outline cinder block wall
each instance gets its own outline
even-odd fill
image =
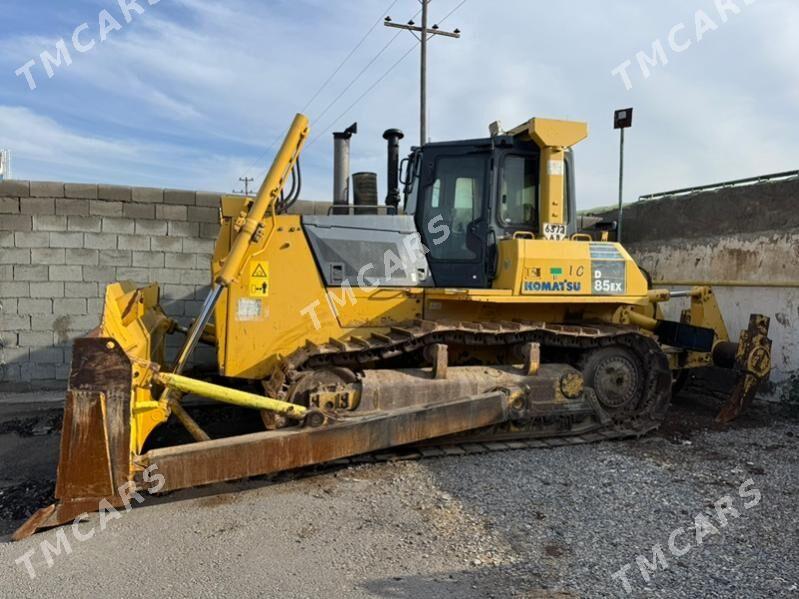
[[[72,340],[98,326],[106,283],[128,279],[137,283],[160,282],[164,310],[184,323],[196,315],[210,283],[210,260],[218,230],[219,194],[179,190],[30,181],[0,181],[0,391],[8,391],[66,387]],[[206,350],[197,359],[211,359]]]

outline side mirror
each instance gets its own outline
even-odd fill
[[[399,180],[401,184],[407,186],[410,180],[410,172],[409,174],[410,161],[408,157],[402,159],[400,163],[399,172]]]
[[[600,221],[594,225],[594,228],[599,231],[608,231],[606,232],[616,231],[618,228],[618,223],[615,221]]]
[[[594,225],[595,230],[600,231],[600,241],[606,242],[609,241],[616,241],[617,237],[618,225],[617,221],[600,221]]]

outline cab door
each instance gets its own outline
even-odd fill
[[[460,287],[485,288],[489,286],[486,264],[486,249],[489,226],[487,215],[487,206],[490,156],[489,152],[459,151],[455,148],[443,148],[432,151],[425,147],[421,173],[421,181],[415,218],[423,242],[429,250],[428,259],[436,287]]]

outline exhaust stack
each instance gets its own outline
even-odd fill
[[[334,140],[334,187],[333,194],[334,214],[347,214],[350,199],[349,186],[350,158],[350,143],[352,135],[357,133],[358,128],[356,122],[342,132],[336,132],[333,134]]]
[[[399,142],[404,136],[403,132],[398,129],[389,129],[384,132],[383,137],[388,141],[387,154],[387,168],[388,172],[387,183],[387,194],[385,202],[387,206],[398,206],[400,202],[399,177],[399,152],[400,146]]]

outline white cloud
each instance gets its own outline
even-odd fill
[[[147,185],[196,189],[216,189],[221,177],[231,177],[245,167],[245,158],[218,156],[186,147],[131,139],[119,139],[82,135],[60,125],[50,118],[39,115],[26,108],[0,105],[0,147],[14,148],[14,163],[32,179],[53,180]]]
[[[592,136],[577,148],[580,206],[611,204],[616,199],[618,138],[610,126],[613,109],[635,105],[636,121],[628,136],[627,198],[656,191],[793,168],[799,146],[784,123],[796,120],[799,79],[795,66],[799,6],[785,0],[760,0],[680,55],[626,92],[611,70],[681,22],[691,23],[696,9],[714,10],[712,0],[696,0],[644,5],[634,0],[599,3],[589,0],[544,5],[525,0],[469,1],[444,24],[464,30],[461,40],[437,39],[430,46],[430,131],[436,140],[485,136],[488,123],[499,118],[507,128],[535,115],[589,121]],[[92,51],[75,57],[74,64],[30,94],[21,79],[11,77],[14,90],[1,94],[3,122],[15,119],[33,127],[34,137],[23,127],[3,128],[0,139],[17,154],[17,174],[34,178],[69,178],[230,189],[241,175],[263,172],[272,153],[265,151],[385,7],[387,0],[329,4],[322,0],[286,2],[181,0],[158,4]],[[335,123],[335,130],[357,119],[362,130],[353,141],[353,170],[375,170],[385,180],[383,129],[396,126],[406,130],[405,149],[418,141],[418,55],[416,50],[363,100]],[[313,127],[312,137],[324,130],[414,43],[404,33]],[[331,183],[330,134],[326,132],[304,157],[305,197],[329,199]],[[308,112],[317,115],[394,34],[380,25]],[[8,73],[71,30],[8,37],[0,42],[0,64]],[[402,0],[390,12],[399,21],[417,10],[416,2]],[[460,0],[438,0],[431,5],[434,22]],[[69,169],[59,154],[69,151]]]

